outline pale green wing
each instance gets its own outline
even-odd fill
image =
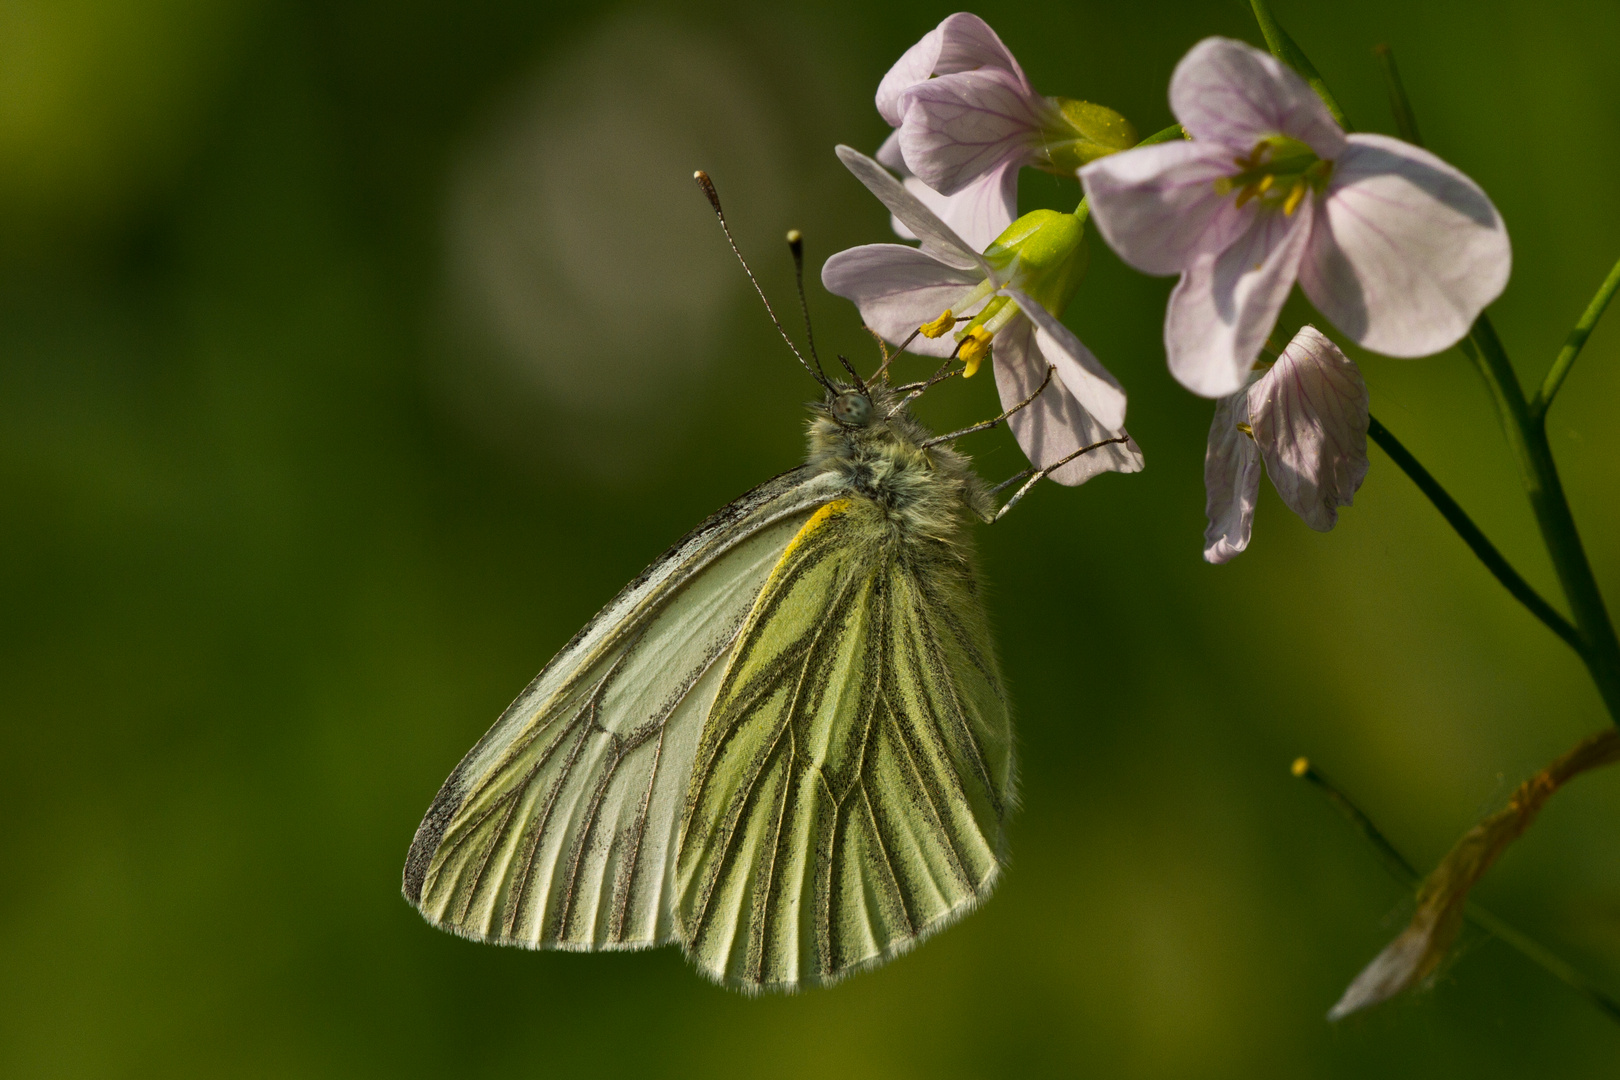
[[[766,483],[717,513],[638,577],[557,655],[458,766],[441,789],[419,827],[405,867],[403,892],[430,922],[471,938],[533,947],[636,948],[670,941],[674,930],[672,878],[691,765],[699,736],[737,635],[780,554],[816,507],[831,497],[834,479],[802,467]]]
[[[864,498],[842,498],[821,508],[794,538],[760,594],[737,642],[697,750],[677,871],[679,934],[698,966],[712,977],[749,990],[824,984],[893,956],[968,911],[987,895],[998,875],[1004,817],[1014,794],[1010,720],[980,603],[965,555],[941,541],[897,542],[880,506]]]

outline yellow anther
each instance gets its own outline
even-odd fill
[[[1259,182],[1256,194],[1263,194],[1269,190],[1273,185],[1276,179],[1274,174],[1268,173]]]
[[[1237,430],[1248,436],[1252,439],[1254,437],[1252,427],[1249,423],[1243,422],[1238,422],[1235,426]]]
[[[919,326],[919,332],[925,337],[932,339],[941,337],[955,326],[955,319],[952,310],[946,309],[937,319]]]
[[[1305,776],[1310,770],[1310,763],[1306,757],[1300,756],[1291,765],[1291,772],[1294,777],[1301,778]]]
[[[1297,209],[1304,197],[1307,189],[1306,182],[1302,179],[1297,181],[1289,193],[1283,208],[1285,216],[1291,216]]]
[[[993,334],[982,327],[974,327],[963,339],[959,347],[958,357],[965,363],[964,378],[974,376],[982,362],[990,357],[991,353]]]

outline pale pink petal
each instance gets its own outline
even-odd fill
[[[898,127],[887,137],[874,156],[877,161],[904,179],[911,175],[909,170],[906,166],[901,151],[899,141],[900,136]]]
[[[1313,327],[1305,325],[1292,340],[1276,364],[1248,389],[1247,406],[1255,440],[1271,480],[1283,501],[1313,529],[1326,532],[1336,524],[1338,506],[1349,506],[1367,471],[1368,390],[1355,364],[1332,342]]]
[[[991,269],[978,252],[966,245],[958,235],[914,195],[907,191],[900,181],[875,161],[848,146],[839,145],[835,151],[849,170],[920,240],[923,250],[950,265],[965,268],[978,267],[982,272],[980,279],[994,276]]]
[[[1083,448],[1125,432],[1106,429],[1054,378],[1034,402],[1012,414],[1007,423],[1031,463],[1042,468]],[[1012,408],[1033,393],[1044,378],[1047,362],[1035,343],[1033,325],[1018,318],[994,338],[993,365],[999,395],[1004,408]],[[1133,439],[1124,444],[1111,444],[1083,454],[1052,472],[1051,479],[1067,486],[1076,486],[1107,470],[1128,473],[1141,471],[1145,460]]]
[[[1344,149],[1345,136],[1312,88],[1296,73],[1260,49],[1232,39],[1211,36],[1198,43],[1179,63],[1171,79],[1170,96],[1172,110],[1186,131],[1196,140],[1210,140],[1246,154],[1258,141],[1278,133],[1302,141],[1324,159],[1334,158]]]
[[[1393,356],[1416,357],[1443,351],[1465,335],[1479,313],[1503,291],[1511,270],[1511,248],[1504,224],[1487,195],[1467,176],[1425,150],[1386,136],[1357,134],[1337,161],[1300,274],[1300,284],[1312,302],[1343,334],[1368,349]]]
[[[877,109],[892,128],[900,125],[904,113],[898,100],[908,88],[935,75],[942,75],[982,68],[998,68],[1008,72],[1027,85],[1022,70],[1010,52],[991,28],[978,16],[967,13],[958,13],[948,17],[909,49],[881,80],[876,97]]]
[[[896,244],[865,245],[834,254],[822,266],[822,282],[829,292],[855,302],[866,325],[896,346],[906,340],[922,324],[933,320],[984,278],[975,272],[947,266],[920,249]],[[950,334],[934,339],[918,336],[907,349],[920,355],[949,356],[956,346]]]
[[[1116,430],[1124,426],[1126,411],[1126,395],[1120,384],[1068,327],[1043,307],[1018,290],[1009,288],[1003,291],[1015,301],[1036,329],[1035,344],[1048,362],[1057,369],[1057,375],[1069,392],[1105,429]]]
[[[1253,439],[1238,428],[1238,423],[1248,423],[1248,392],[1242,389],[1217,401],[1207,443],[1205,469],[1207,525],[1205,535],[1204,558],[1212,564],[1224,563],[1243,551],[1249,544],[1260,476],[1260,455]]]
[[[1293,284],[1311,232],[1313,200],[1307,196],[1290,218],[1275,208],[1258,214],[1249,230],[1220,255],[1200,255],[1186,272],[1171,295],[1166,317],[1165,342],[1171,372],[1186,388],[1204,397],[1221,398],[1243,386],[1251,366],[1273,328],[1281,308]]]
[[[1018,168],[1009,165],[984,177],[952,196],[943,196],[915,177],[905,176],[902,182],[907,190],[955,231],[968,246],[983,251],[1013,222],[1015,215]],[[911,241],[918,238],[896,217],[891,215],[891,225],[898,236]]]
[[[902,55],[881,80],[876,95],[876,107],[886,122],[896,129],[904,118],[899,99],[910,87],[931,77],[938,59],[943,38],[942,27],[936,27],[925,35]]]
[[[910,171],[943,195],[952,195],[989,172],[1029,161],[1039,150],[1046,113],[1051,109],[1044,99],[1029,92],[1013,75],[1001,70],[989,69],[939,77],[913,87],[904,97],[904,118],[900,131],[900,149]]]
[[[1235,172],[1230,149],[1216,144],[1180,141],[1124,151],[1094,161],[1079,171],[1093,219],[1104,238],[1126,263],[1146,273],[1165,274],[1183,272],[1197,256],[1222,251],[1246,229],[1260,209],[1256,202],[1237,208],[1235,194],[1218,194],[1214,182]]]

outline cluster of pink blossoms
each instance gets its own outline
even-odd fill
[[[894,130],[874,160],[842,146],[839,157],[891,209],[897,233],[919,245],[871,244],[834,255],[822,272],[827,289],[854,301],[872,330],[923,355],[960,356],[971,370],[990,358],[1004,407],[1016,406],[1054,369],[1049,389],[1008,421],[1023,450],[1039,468],[1124,429],[1125,395],[1118,382],[1059,320],[1083,269],[1085,211],[1123,261],[1148,274],[1179,274],[1166,314],[1164,337],[1170,373],[1189,390],[1218,400],[1206,455],[1206,560],[1222,563],[1247,547],[1261,461],[1284,502],[1314,529],[1329,530],[1367,473],[1368,390],[1353,362],[1315,327],[1304,326],[1271,365],[1261,357],[1295,282],[1325,320],[1355,345],[1393,357],[1424,357],[1454,345],[1507,283],[1512,255],[1502,219],[1479,185],[1426,150],[1386,136],[1345,133],[1304,79],[1264,52],[1232,39],[1207,38],[1183,57],[1170,82],[1170,104],[1186,138],[1141,146],[1124,118],[1096,105],[1039,95],[994,30],[973,14],[952,14],[903,55],[878,86],[877,109]],[[1080,215],[1016,214],[1016,175],[1026,166],[1076,173],[1087,196]],[[1142,453],[1130,442],[1076,458],[1052,475],[1062,483],[1079,484],[1102,471],[1139,471]]]

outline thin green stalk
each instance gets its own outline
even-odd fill
[[[1391,49],[1387,44],[1379,44],[1373,50],[1383,72],[1397,129],[1402,139],[1417,146],[1422,146],[1423,142]]]
[[[1498,410],[1506,437],[1520,470],[1521,481],[1574,618],[1574,623],[1588,646],[1582,655],[1613,720],[1620,725],[1620,646],[1589,563],[1563,489],[1542,425],[1533,419],[1516,374],[1486,314],[1481,314],[1460,346],[1484,377]]]
[[[1476,901],[1468,900],[1464,917],[1479,928],[1499,939],[1574,989],[1613,1020],[1620,1021],[1620,1003],[1566,961],[1531,937],[1482,907]],[[1292,774],[1312,783],[1371,846],[1386,870],[1404,886],[1416,889],[1423,877],[1355,803],[1304,757],[1293,763]]]
[[[1251,6],[1269,50],[1275,57],[1296,70],[1318,94],[1335,120],[1347,132],[1353,130],[1345,115],[1320,75],[1303,52],[1277,21],[1271,12],[1267,0],[1251,0]]]
[[[1519,380],[1487,315],[1482,313],[1460,346],[1485,378],[1519,469],[1522,482],[1584,646],[1572,644],[1584,660],[1614,723],[1620,724],[1620,644],[1585,553],[1545,433],[1544,412],[1620,282],[1620,269],[1617,265],[1572,332],[1536,399],[1539,409],[1526,400]],[[1419,144],[1415,116],[1390,56],[1386,69],[1391,100],[1404,138]]]
[[[1391,432],[1374,417],[1369,417],[1369,435],[1412,480],[1502,585],[1531,612],[1578,653],[1584,656],[1585,644],[1578,631],[1514,569],[1456,501]]]
[[[1540,389],[1529,402],[1530,417],[1537,423],[1544,425],[1546,413],[1596,324],[1620,287],[1620,262],[1617,262],[1590,303],[1579,321],[1569,334],[1564,345],[1546,376]]]

